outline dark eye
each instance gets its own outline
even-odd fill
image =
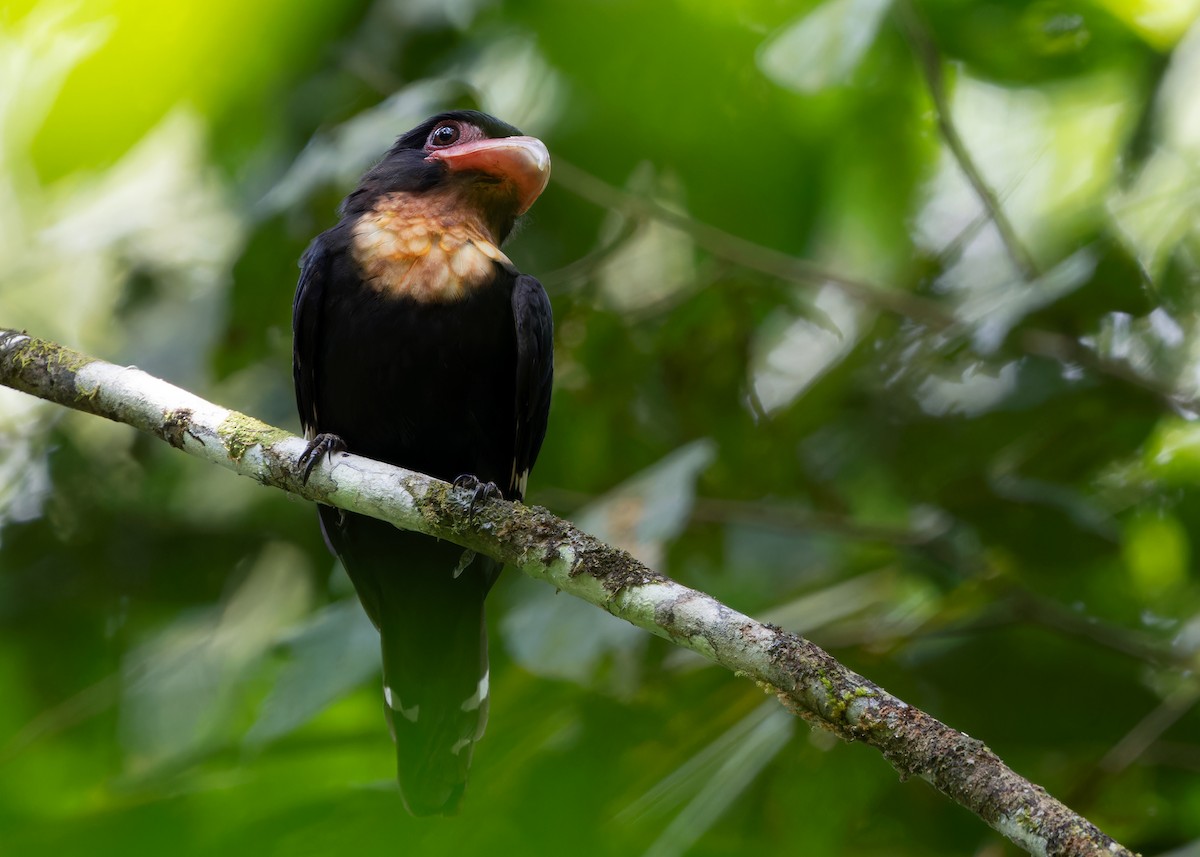
[[[430,136],[430,141],[433,145],[442,146],[447,146],[452,144],[458,140],[460,136],[460,130],[457,125],[448,124],[437,127]]]

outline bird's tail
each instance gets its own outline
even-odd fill
[[[449,583],[440,580],[424,585],[422,596],[392,608],[387,598],[381,624],[385,710],[396,745],[398,778],[406,806],[415,815],[450,814],[455,812],[466,784],[474,744],[482,735],[487,722],[489,673],[483,597],[487,592],[450,576],[454,565],[439,570]],[[409,569],[395,569],[406,576]]]
[[[464,567],[462,548],[421,535],[402,532],[387,524],[365,518],[343,524],[338,550],[366,608],[381,633],[385,711],[396,744],[398,779],[404,802],[413,815],[448,815],[456,812],[466,784],[474,744],[483,734],[488,712],[488,664],[484,598],[499,569],[492,559],[478,557]]]

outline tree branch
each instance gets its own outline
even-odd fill
[[[560,157],[554,162],[555,181],[572,192],[598,205],[634,218],[651,218],[681,231],[712,255],[744,268],[784,280],[809,284],[830,284],[861,303],[888,311],[939,330],[948,328],[958,323],[953,313],[932,300],[825,269],[814,263],[748,240],[673,210],[652,199],[613,186]]]
[[[423,475],[346,453],[319,465],[305,485],[294,463],[306,445],[301,438],[242,414],[218,406],[134,368],[118,367],[13,330],[0,330],[0,384],[70,407],[134,426],[200,458],[307,499],[362,513],[482,552],[755,681],[793,713],[844,738],[876,747],[905,779],[916,775],[977,815],[1017,845],[1034,855],[1133,855],[1036,785],[1015,774],[983,743],[949,727],[850,670],[808,640],[743,615],[703,593],[684,587],[544,510],[493,499],[469,516],[470,493]]]

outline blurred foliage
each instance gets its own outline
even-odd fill
[[[555,179],[507,251],[548,286],[556,310],[558,374],[549,435],[530,497],[732,605],[806,634],[897,694],[988,743],[1016,768],[1145,854],[1200,848],[1200,579],[1200,406],[1200,30],[1197,0],[863,0],[634,3],[630,0],[388,0],[186,4],[14,2],[0,12],[0,321],[153,372],[222,403],[293,428],[289,319],[296,260],[364,168],[402,131],[445,106],[480,106],[544,138],[555,157]],[[750,685],[530,580],[507,574],[492,598],[494,712],[460,819],[417,822],[401,810],[379,698],[375,638],[320,538],[313,509],[115,426],[0,390],[0,851],[6,855],[446,853],[1001,855],[1014,849],[922,783],[901,784],[878,754],[809,730]]]

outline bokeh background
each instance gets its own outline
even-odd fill
[[[479,106],[545,139],[556,175],[507,252],[548,287],[556,314],[556,388],[548,439],[529,496],[689,584],[815,640],[852,667],[992,747],[1014,767],[1144,854],[1200,854],[1200,590],[1195,568],[1200,529],[1200,329],[1200,33],[1198,0],[666,0],[408,0],[7,3],[0,10],[0,322],[130,365],[293,430],[289,324],[297,258],[362,172],[397,135],[440,108]],[[323,549],[312,508],[117,426],[0,389],[0,853],[7,855],[643,854],[1004,855],[1015,849],[921,782],[902,783],[879,755],[789,719],[762,691],[547,587],[508,573],[492,596],[493,712],[459,819],[413,820],[400,807],[379,693],[376,641],[341,571]]]

